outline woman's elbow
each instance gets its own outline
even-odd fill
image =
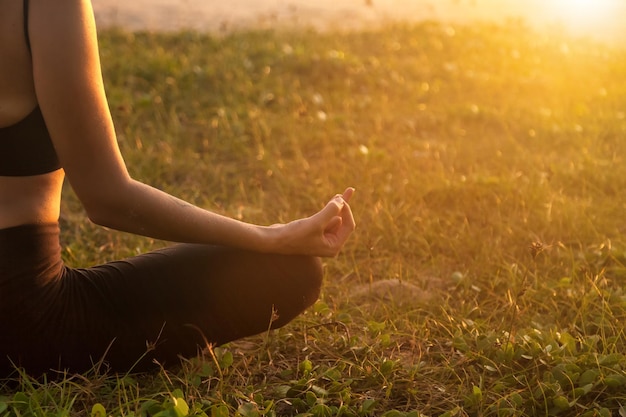
[[[111,193],[101,189],[100,192],[90,194],[80,199],[87,216],[91,222],[98,225],[111,228],[116,228],[122,220],[121,217],[132,217],[131,211],[128,207],[127,199],[123,197],[124,193]]]
[[[112,210],[104,206],[100,205],[88,204],[84,204],[84,206],[88,219],[93,223],[100,226],[109,227],[110,229],[115,222],[114,218],[114,214]]]

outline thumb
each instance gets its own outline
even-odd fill
[[[346,189],[342,195],[342,199],[343,198],[345,202],[349,202],[351,198],[355,191],[356,190],[352,187],[351,187],[346,188]]]

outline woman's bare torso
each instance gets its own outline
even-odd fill
[[[22,2],[13,0],[0,0],[0,128],[11,126],[24,118],[37,106],[30,54],[24,36]],[[58,221],[60,196],[64,175],[62,169],[47,174],[22,177],[12,177],[0,176],[0,229],[25,224]],[[3,158],[10,157],[3,154]]]

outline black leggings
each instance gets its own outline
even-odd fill
[[[320,292],[322,273],[320,260],[314,257],[269,255],[216,246],[180,244],[127,259],[85,269],[69,268],[62,263],[58,224],[21,226],[0,230],[0,378],[10,375],[16,366],[24,368],[30,375],[39,375],[53,369],[81,372],[87,371],[101,360],[113,371],[145,371],[155,366],[154,360],[165,366],[179,364],[179,356],[192,357],[208,342],[217,345],[284,325],[314,303]]]

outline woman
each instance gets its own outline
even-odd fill
[[[322,210],[310,217],[270,227],[247,224],[198,208],[131,178],[120,154],[102,82],[93,13],[89,0],[0,0],[0,378],[11,374],[17,366],[36,376],[54,369],[83,372],[102,362],[115,371],[146,370],[156,361],[167,366],[176,364],[179,355],[190,357],[208,343],[220,344],[284,325],[317,300],[322,274],[318,256],[336,256],[355,226],[348,202],[354,190],[350,188],[330,200]],[[109,228],[180,243],[133,258],[85,269],[71,269],[61,262],[58,224],[61,188],[65,175],[92,221]]]

